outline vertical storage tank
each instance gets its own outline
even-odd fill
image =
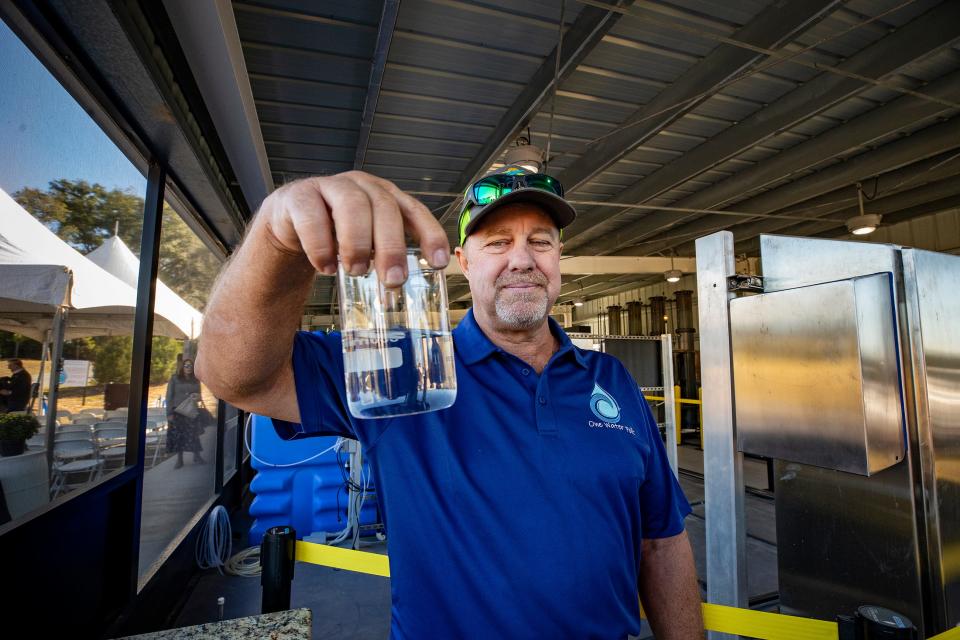
[[[333,447],[337,440],[336,436],[318,436],[285,441],[278,436],[270,418],[253,414],[249,425],[250,434],[251,465],[257,472],[250,487],[255,496],[250,508],[250,514],[254,519],[249,536],[250,545],[259,544],[266,530],[273,526],[292,525],[300,538],[321,531],[333,534],[342,530],[347,524],[348,489]],[[376,524],[378,520],[376,498],[369,494],[360,511],[360,526]],[[363,476],[369,478],[368,493],[374,490],[369,464],[363,463]],[[349,457],[345,451],[340,454],[341,463],[346,463]]]

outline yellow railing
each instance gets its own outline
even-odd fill
[[[702,406],[702,389],[698,387],[698,399],[681,398],[681,393],[680,386],[674,386],[673,392],[674,398],[674,414],[677,443],[679,444],[682,438],[681,431],[681,406],[684,404]],[[702,410],[698,410],[699,419],[700,443],[702,450],[703,444],[703,415]],[[651,401],[664,402],[666,397],[660,396],[652,396],[646,395],[644,399]]]

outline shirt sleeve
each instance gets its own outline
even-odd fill
[[[280,437],[287,439],[317,435],[334,435],[357,439],[355,427],[347,408],[340,334],[329,334],[300,331],[295,335],[292,359],[293,364],[297,399],[301,420],[300,424],[274,419],[274,427]]]
[[[644,418],[644,436],[648,439],[649,443],[645,466],[645,477],[640,489],[640,500],[642,523],[642,538],[667,538],[684,532],[684,519],[692,510],[670,466],[658,427],[648,404],[634,382],[633,387]],[[634,381],[628,371],[629,380]]]

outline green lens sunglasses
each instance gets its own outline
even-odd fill
[[[533,188],[551,193],[562,198],[564,194],[564,190],[560,182],[555,178],[546,174],[510,173],[503,173],[490,175],[480,179],[469,188],[465,194],[466,205],[461,213],[458,226],[460,245],[464,244],[466,237],[466,229],[472,218],[472,210],[476,207],[483,207],[514,191],[525,188]]]
[[[476,205],[484,206],[513,191],[523,188],[536,188],[563,197],[564,191],[560,182],[554,177],[544,174],[493,174],[477,181],[471,188],[471,194]]]

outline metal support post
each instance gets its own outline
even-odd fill
[[[136,506],[129,551],[130,556],[129,595],[131,601],[136,596],[139,577],[139,567],[143,480],[146,422],[152,350],[152,340],[161,227],[166,175],[164,166],[152,160],[148,170],[140,253],[140,263],[137,285],[137,300],[133,330],[132,356],[125,459],[125,465],[136,467],[135,495],[132,502]]]
[[[135,313],[132,352],[132,363],[125,460],[125,465],[143,465],[146,412],[148,399],[153,327],[162,214],[165,184],[165,170],[160,164],[152,163],[149,168],[146,196],[144,204],[144,215],[137,289],[137,304]]]
[[[743,455],[737,449],[734,422],[733,378],[730,334],[728,277],[735,274],[733,233],[723,231],[696,240],[697,278],[701,357],[705,500],[706,520],[707,590],[708,602],[742,608],[748,606],[745,547],[744,489],[742,470]],[[710,631],[710,640],[734,637]]]
[[[59,307],[55,313],[53,322],[52,335],[49,352],[50,368],[49,399],[46,410],[46,452],[48,468],[52,471],[55,437],[57,405],[59,388],[59,377],[62,370],[62,358],[64,337],[68,315],[67,307]],[[41,394],[40,401],[42,407],[43,398]]]
[[[45,335],[42,344],[42,350],[38,376],[36,385],[37,389],[36,394],[31,393],[31,397],[29,401],[28,409],[28,413],[34,414],[34,403],[38,402],[37,415],[42,414],[42,403],[44,388],[43,383],[46,364],[49,357],[49,353],[50,331],[48,330]]]
[[[217,400],[216,431],[215,472],[215,493],[219,495],[223,491],[225,430],[226,403],[222,400]]]
[[[350,452],[350,476],[351,484],[362,489],[350,488],[350,499],[348,507],[348,522],[353,528],[350,534],[352,538],[352,548],[358,549],[360,537],[360,520],[362,508],[365,498],[363,489],[362,466],[363,462],[362,449],[359,441],[350,441],[352,445]],[[360,494],[355,499],[355,494]]]
[[[677,453],[679,423],[676,417],[674,389],[674,378],[672,340],[672,334],[663,334],[660,338],[662,347],[661,352],[663,378],[662,382],[663,388],[666,449],[670,466],[676,476],[678,472],[678,451]]]

